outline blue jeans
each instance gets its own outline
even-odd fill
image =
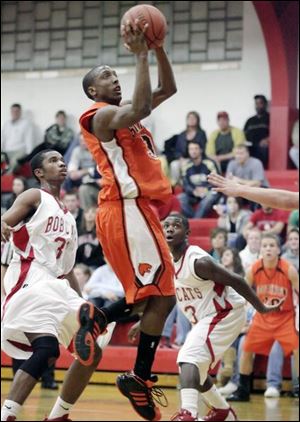
[[[187,218],[202,218],[206,216],[212,209],[213,205],[218,201],[220,195],[216,192],[208,191],[207,195],[203,199],[198,198],[188,195],[184,192],[179,195],[178,198],[181,204],[182,212]],[[195,204],[196,206],[194,210]]]
[[[170,313],[165,323],[164,328],[162,334],[162,336],[169,338],[171,338],[174,323],[176,322],[177,327],[176,334],[176,338],[175,340],[176,344],[183,344],[187,335],[190,330],[191,326],[188,320],[179,308],[176,304]]]

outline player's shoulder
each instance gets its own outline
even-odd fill
[[[190,245],[187,250],[186,253],[187,256],[189,257],[193,256],[193,258],[198,259],[199,259],[206,256],[210,256],[207,252],[200,247],[196,245]]]

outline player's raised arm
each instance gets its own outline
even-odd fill
[[[11,229],[18,224],[31,215],[37,208],[40,202],[40,198],[41,198],[39,189],[30,189],[20,194],[16,199],[11,207],[2,215],[1,220],[1,239],[4,241],[8,241],[9,239]]]
[[[156,108],[160,104],[176,93],[177,89],[175,80],[172,68],[167,55],[163,47],[159,47],[154,50],[157,59],[158,69],[158,84],[157,88],[153,91],[152,98],[152,109]]]
[[[273,311],[279,310],[281,303],[274,306],[265,306],[259,299],[254,291],[245,281],[242,277],[234,273],[227,270],[219,264],[215,263],[211,258],[206,256],[202,258],[195,261],[195,272],[199,277],[204,279],[208,279],[220,284],[225,285],[231,286],[234,290],[242,296],[249,302],[253,305],[256,310],[261,313],[267,313]]]

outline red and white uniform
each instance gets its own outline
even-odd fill
[[[199,367],[201,384],[205,382],[208,370],[214,367],[223,354],[240,333],[246,321],[245,299],[241,296],[231,287],[216,283],[214,281],[202,279],[196,275],[194,266],[196,260],[209,255],[198,246],[189,246],[180,260],[174,263],[175,269],[175,287],[177,302],[180,308],[192,324],[192,328],[178,354],[177,363],[192,363]]]
[[[74,335],[79,327],[77,320],[77,312],[81,304],[85,302],[70,286],[68,280],[62,277],[71,271],[75,262],[77,243],[77,234],[76,223],[72,215],[58,203],[54,196],[40,189],[41,197],[41,202],[34,214],[28,221],[14,228],[13,237],[14,254],[4,279],[4,286],[6,297],[2,304],[2,313],[1,348],[9,355],[17,359],[27,359],[32,353],[29,341],[24,333],[43,333],[55,335],[61,344],[68,348]],[[101,341],[107,336],[105,342],[100,347],[107,344],[111,336],[112,328],[109,335],[102,336]]]

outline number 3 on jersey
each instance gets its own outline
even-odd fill
[[[198,320],[196,316],[196,310],[194,306],[189,305],[184,308],[185,312],[189,313],[188,312],[190,311],[192,318],[191,320],[190,318],[190,322],[193,324],[195,324],[199,321]]]
[[[54,241],[58,243],[57,253],[56,256],[56,259],[59,259],[61,255],[66,244],[66,239],[65,239],[61,237],[57,237]]]

